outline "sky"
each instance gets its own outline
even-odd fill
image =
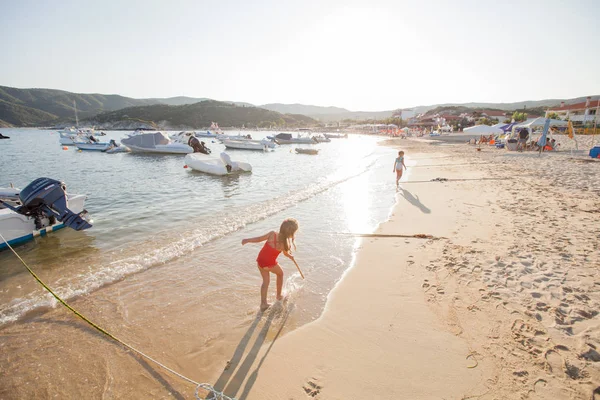
[[[600,0],[527,0],[523,1],[453,0],[300,0],[148,0],[140,1],[0,0],[0,85],[22,88],[48,88],[80,93],[116,94],[137,98],[188,96],[256,104],[279,103],[342,107],[355,111],[375,111],[444,103],[497,102],[568,98],[600,94]]]

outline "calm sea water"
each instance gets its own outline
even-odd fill
[[[183,155],[106,154],[99,152],[79,152],[73,146],[63,151],[57,132],[37,129],[3,129],[3,133],[12,139],[0,141],[0,186],[14,185],[23,188],[35,178],[44,176],[65,181],[69,192],[87,194],[86,208],[93,219],[93,228],[82,232],[65,229],[16,248],[19,254],[52,287],[66,299],[71,299],[116,285],[122,290],[145,281],[148,271],[159,271],[162,277],[194,275],[203,278],[193,287],[196,297],[220,290],[240,299],[246,311],[254,310],[259,303],[255,262],[260,245],[240,245],[241,239],[277,229],[284,218],[295,217],[299,222],[297,259],[307,277],[307,281],[301,281],[293,266],[281,261],[287,276],[287,290],[298,292],[297,324],[317,318],[323,308],[327,294],[351,263],[356,243],[354,238],[337,234],[341,232],[370,232],[387,217],[394,202],[394,179],[389,170],[394,158],[394,151],[377,145],[374,137],[356,136],[311,146],[321,150],[317,156],[295,154],[293,145],[284,145],[269,153],[238,150],[228,152],[233,160],[243,160],[252,163],[253,173],[218,177],[184,169]],[[22,319],[28,312],[45,310],[55,305],[55,301],[44,292],[8,250],[0,253],[0,326]],[[147,288],[170,295],[173,289],[149,278]],[[224,146],[208,138],[207,143],[215,155],[224,150]],[[121,139],[127,132],[108,132],[101,140]],[[213,296],[216,308],[230,315],[227,304],[218,304],[219,296]],[[250,132],[256,139],[271,134],[266,132]]]

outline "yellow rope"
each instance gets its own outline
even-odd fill
[[[121,340],[91,321],[64,301],[37,276],[7,241],[0,232],[0,237],[8,247],[26,268],[35,279],[39,283],[58,301],[80,318],[99,331],[122,345],[148,360],[153,362],[173,374],[195,385],[196,385],[195,395],[197,399],[200,399],[198,392],[200,388],[204,389],[212,393],[211,399],[218,400],[235,400],[214,389],[211,385],[204,383],[199,383],[173,370]]]

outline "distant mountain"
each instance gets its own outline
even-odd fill
[[[303,115],[284,114],[252,106],[249,107],[211,100],[206,100],[198,103],[173,106],[163,104],[137,107],[131,107],[115,111],[100,114],[85,120],[86,125],[100,126],[104,129],[110,129],[110,126],[120,125],[128,121],[136,121],[142,123],[156,123],[161,129],[200,129],[209,127],[213,121],[218,121],[219,125],[223,127],[235,126],[258,127],[267,128],[273,126],[277,126],[282,128],[301,127],[313,125],[317,123],[314,119]]]
[[[337,114],[341,114],[350,112],[349,110],[332,106],[328,107],[313,106],[309,105],[297,104],[290,104],[272,103],[270,104],[260,105],[259,107],[269,110],[278,112],[283,113],[300,114],[312,116],[314,115]]]
[[[346,109],[332,106],[326,107],[298,104],[290,104],[272,103],[259,106],[259,107],[278,112],[283,113],[301,114],[306,115],[323,122],[327,122],[340,121],[346,119],[364,120],[367,119],[383,119],[391,117],[394,111],[393,110],[387,111],[363,112],[365,111],[350,111]]]

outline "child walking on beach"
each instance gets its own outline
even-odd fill
[[[272,231],[262,236],[242,240],[242,245],[249,243],[259,243],[265,241],[264,245],[260,251],[256,260],[258,265],[258,268],[263,280],[261,287],[261,301],[260,310],[264,311],[271,305],[267,303],[267,293],[270,281],[270,273],[276,274],[277,300],[282,300],[283,272],[277,261],[278,256],[282,252],[287,257],[294,260],[290,250],[292,245],[296,249],[294,240],[296,231],[298,230],[298,222],[292,218],[285,219],[280,227],[279,233]]]
[[[396,185],[398,188],[399,182],[400,178],[401,179],[403,171],[402,168],[406,169],[406,167],[404,163],[404,151],[399,151],[398,156],[395,160],[394,166],[394,170],[396,173]]]

